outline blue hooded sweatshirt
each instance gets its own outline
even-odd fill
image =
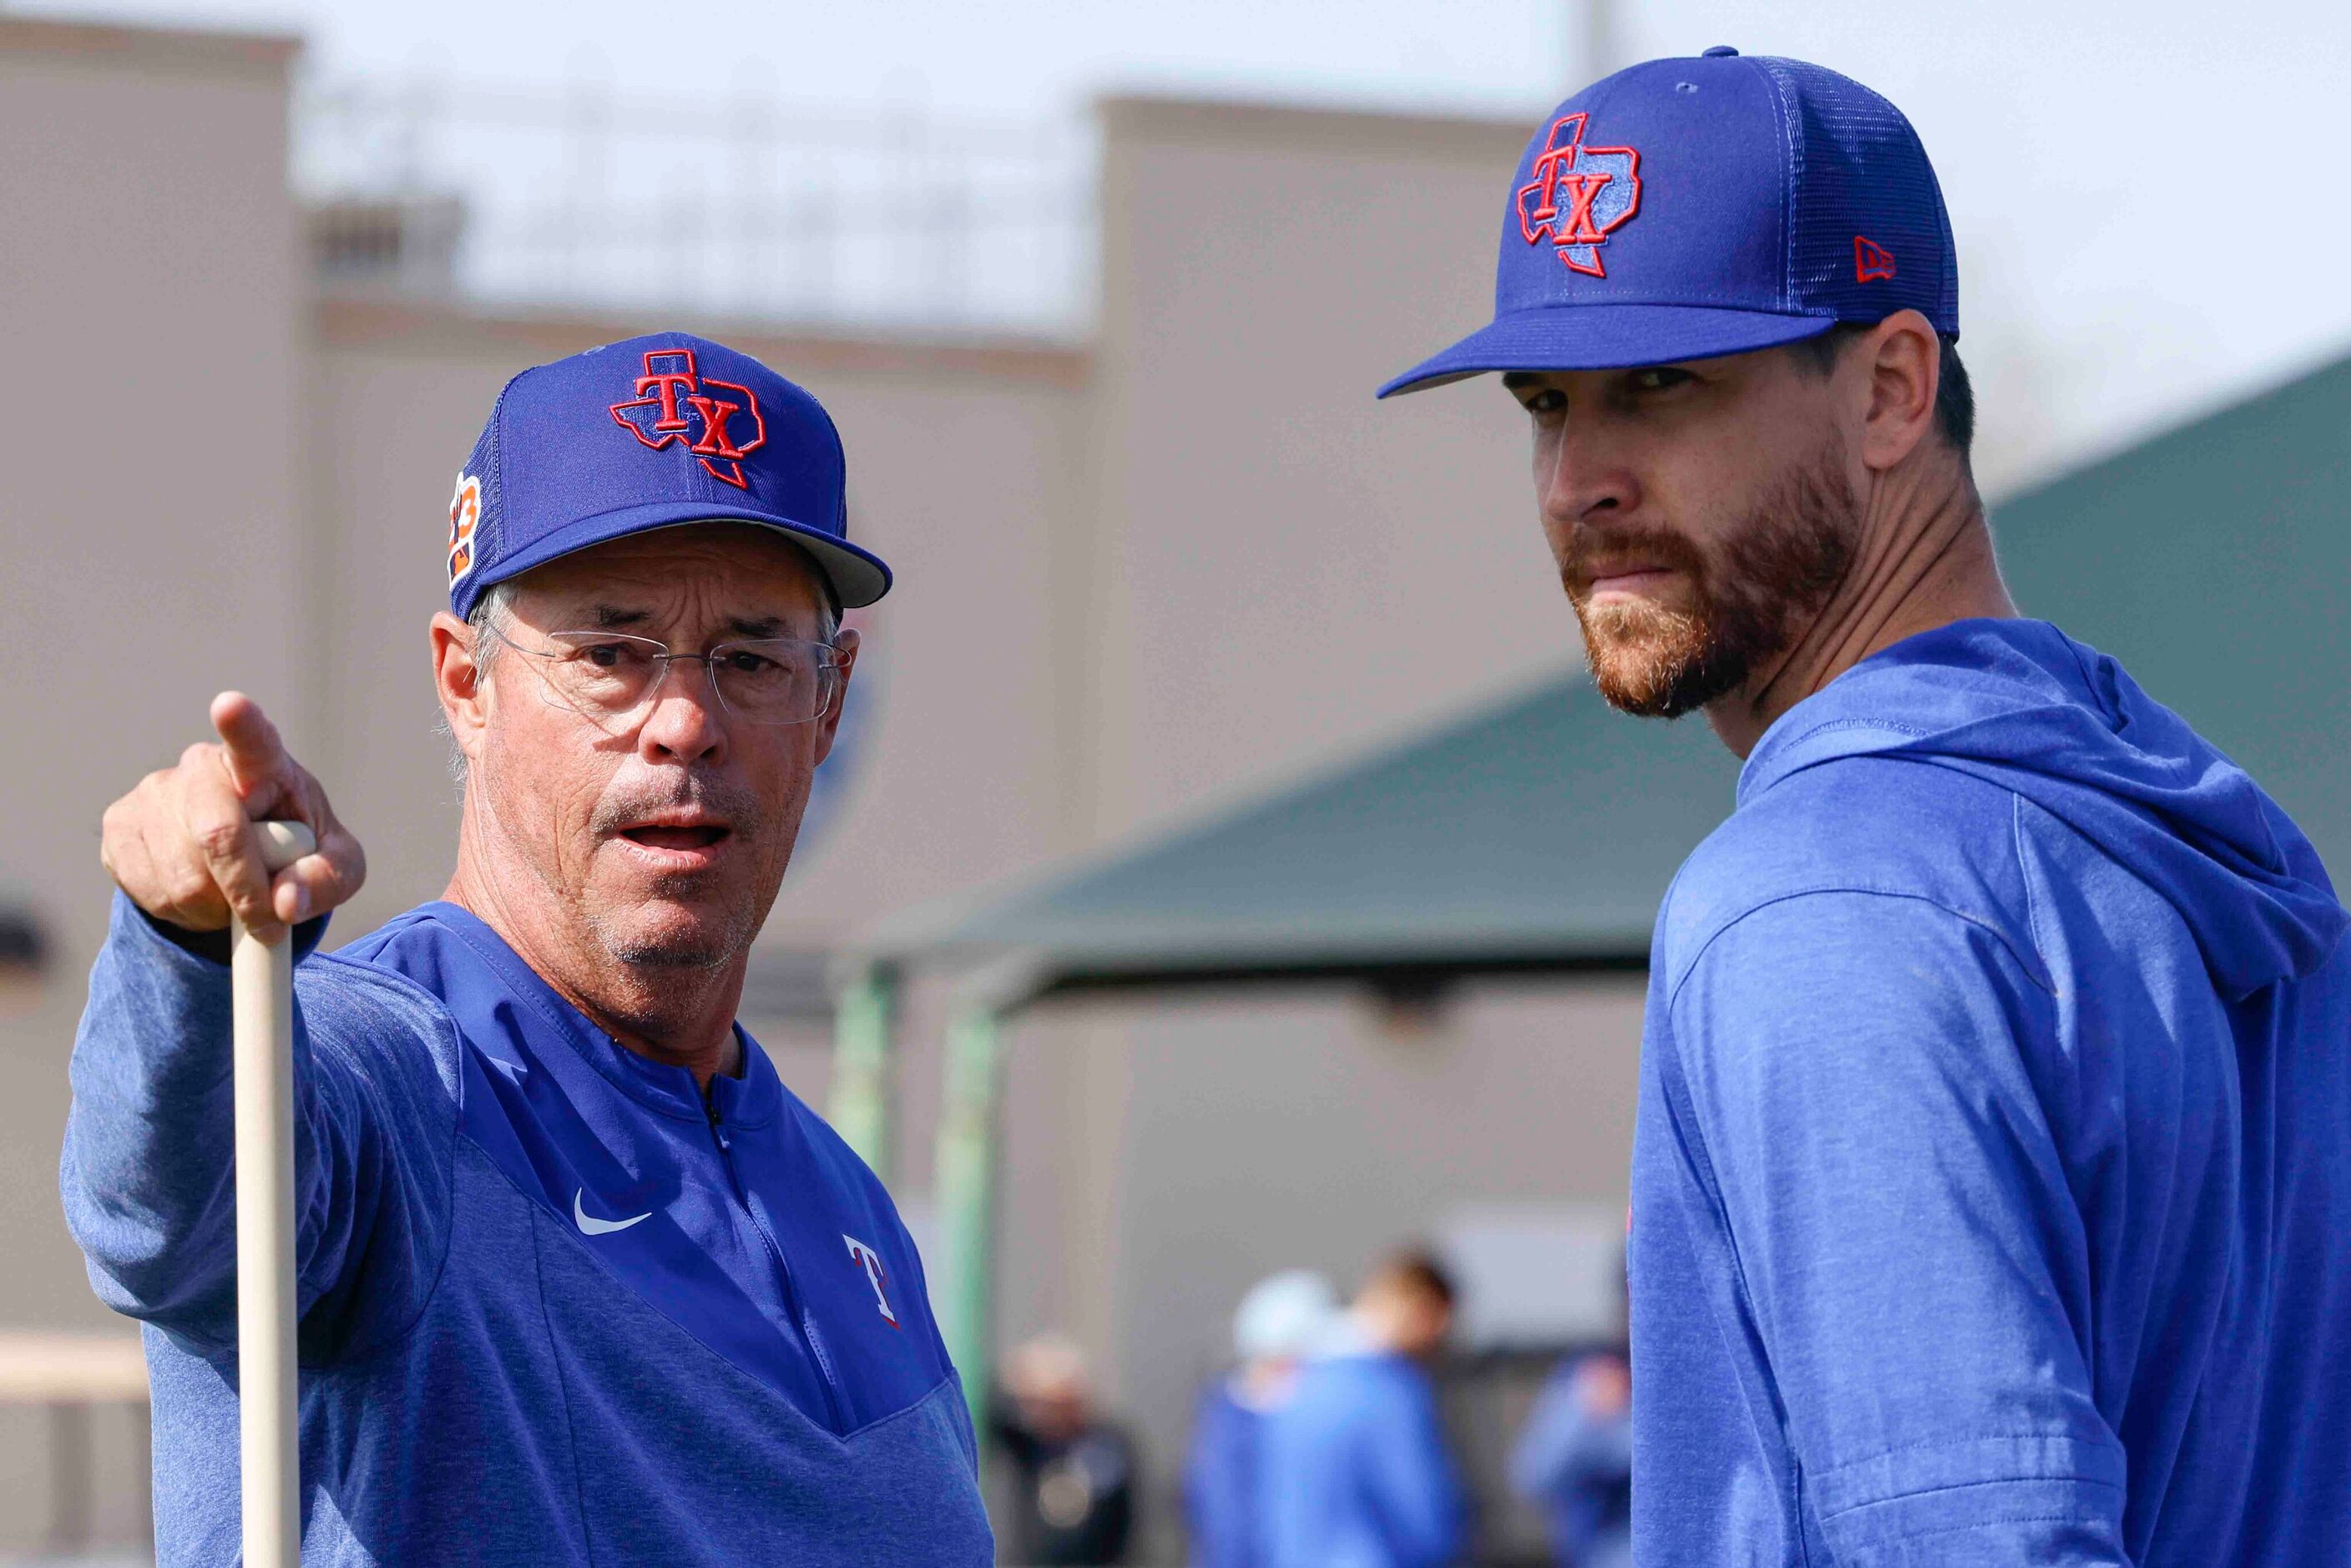
[[[965,1402],[930,1315],[919,1260],[887,1195],[862,1163],[788,1090],[747,1033],[740,1078],[714,1077],[706,1102],[690,1073],[625,1051],[562,998],[473,915],[429,904],[332,956],[307,953],[297,964],[294,1044],[303,1544],[305,1564],[982,1565],[992,1559]],[[67,1214],[102,1299],[143,1322],[152,1389],[157,1554],[162,1568],[235,1562],[239,1547],[229,977],[225,965],[171,940],[120,895],[71,1064],[74,1096],[61,1171]]]
[[[2337,944],[2347,919],[2309,841],[2249,778],[2105,657],[2038,622],[1969,621],[1911,638],[1860,664],[1773,724],[1743,768],[1735,813],[1686,862],[1656,923],[1633,1174],[1632,1294],[1635,1560],[1648,1568],[1718,1565],[2314,1565],[2351,1562],[2351,956]]]
[[[1260,1547],[1263,1568],[1434,1568],[1452,1561],[1464,1543],[1464,1501],[1442,1432],[1434,1388],[1422,1367],[1402,1355],[1373,1350],[1349,1350],[1317,1359],[1303,1368],[1290,1397],[1263,1416],[1259,1429]]]

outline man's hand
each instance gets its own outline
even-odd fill
[[[153,772],[106,810],[102,826],[101,861],[122,890],[147,914],[184,929],[207,932],[227,926],[233,910],[256,936],[274,941],[285,927],[314,917],[349,900],[364,882],[365,858],[360,846],[335,816],[319,784],[288,755],[275,727],[251,699],[232,691],[214,699],[209,716],[222,741],[190,746],[176,767]],[[314,830],[318,849],[270,878],[252,822],[273,819],[300,821]]]

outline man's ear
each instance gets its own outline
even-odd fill
[[[836,739],[847,693],[861,643],[858,631],[843,627],[836,635],[833,643],[839,656],[840,672],[828,708],[818,719],[815,762],[820,765],[829,755]]]
[[[1892,468],[1907,457],[1928,434],[1933,423],[1940,371],[1940,349],[1933,327],[1918,310],[1906,309],[1890,316],[1869,331],[1849,358],[1868,378],[1860,457],[1865,466],[1879,473]]]
[[[475,760],[487,721],[488,691],[475,654],[476,630],[445,610],[434,615],[429,632],[437,695],[452,736],[470,765]]]

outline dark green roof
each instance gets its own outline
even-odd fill
[[[1499,968],[1638,963],[1645,956],[1655,908],[1677,864],[1729,809],[1737,766],[1701,720],[1643,724],[1609,711],[1581,677],[1562,677],[1356,765],[1191,828],[957,909],[928,912],[883,933],[884,947],[1040,949],[1058,980],[1142,978],[1167,971],[1218,975],[1395,966]]]
[[[1038,987],[1309,974],[1567,968],[1642,963],[1656,907],[1677,863],[1729,810],[1737,764],[1697,717],[1669,724],[1630,720],[1607,710],[1578,674],[1197,826],[1086,861],[1027,885],[893,921],[876,947],[905,956],[1013,948],[1033,956]],[[2351,687],[2342,678],[2351,626],[2341,602],[2351,571],[2351,361],[2150,441],[1996,508],[1994,525],[2004,570],[2021,607],[2105,650],[2252,772],[2304,826],[2331,863],[2351,853]]]

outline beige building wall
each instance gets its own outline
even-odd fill
[[[1525,126],[1130,99],[1104,105],[1102,314],[1086,416],[1092,507],[1082,660],[1089,820],[1104,841],[1189,818],[1447,718],[1573,660],[1574,627],[1534,519],[1523,414],[1484,382],[1376,404],[1376,385],[1488,319],[1492,242]],[[1165,1521],[1197,1381],[1227,1357],[1231,1310],[1249,1283],[1279,1266],[1319,1267],[1344,1288],[1377,1253],[1479,1207],[1622,1208],[1641,1009],[1637,986],[1471,987],[1422,1035],[1399,1040],[1362,997],[1328,989],[1045,1008],[1015,1030],[1009,1076],[999,1339],[1061,1327],[1091,1349],[1113,1399],[1142,1429]]]
[[[264,695],[298,741],[318,736],[320,690],[302,653],[314,640],[313,559],[299,495],[306,288],[286,174],[288,40],[119,30],[0,19],[0,335],[9,361],[10,414],[0,424],[0,614],[16,663],[14,754],[0,778],[0,890],[37,918],[51,946],[43,983],[0,1001],[0,1324],[120,1325],[92,1296],[58,1208],[57,1166],[68,1098],[65,1068],[89,967],[104,934],[110,885],[96,858],[103,804],[205,733],[204,703],[231,684]],[[57,1439],[37,1411],[0,1409],[0,1552],[38,1539]],[[126,1530],[138,1507],[129,1422],[108,1412],[96,1430],[103,1527]]]
[[[1533,517],[1524,418],[1489,384],[1374,404],[1375,386],[1490,316],[1491,242],[1525,127],[1205,103],[1118,99],[1104,105],[1102,314],[1089,444],[1102,530],[1091,569],[1094,817],[1105,837],[1222,800],[1418,726],[1573,657],[1573,627]]]
[[[67,1101],[63,1069],[86,972],[104,932],[109,883],[97,861],[99,811],[106,801],[206,734],[204,703],[220,687],[240,684],[270,700],[297,738],[317,733],[319,687],[301,654],[312,639],[312,551],[299,501],[299,408],[306,379],[295,210],[285,185],[287,40],[146,34],[0,19],[0,310],[11,371],[11,416],[0,422],[0,612],[17,657],[17,757],[0,774],[0,880],[29,904],[54,944],[47,986],[0,1029],[0,1190],[31,1199],[0,1203],[0,1319],[104,1319],[89,1294],[56,1205],[56,1162]]]

